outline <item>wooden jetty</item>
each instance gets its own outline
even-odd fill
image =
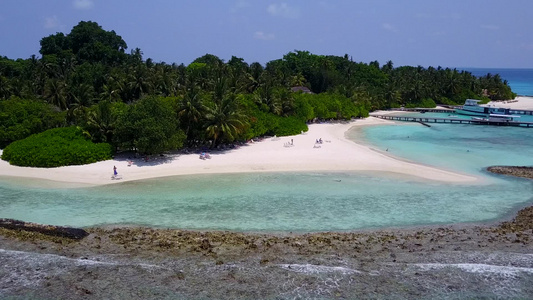
[[[417,122],[429,127],[432,127],[426,123],[439,123],[462,124],[472,124],[483,125],[506,126],[513,126],[522,127],[533,128],[533,122],[507,121],[492,121],[477,119],[446,118],[420,117],[395,116],[387,115],[377,115],[373,114],[372,116],[378,118],[389,120],[411,122]]]
[[[436,113],[454,113],[455,111],[455,109],[447,108],[438,109],[428,108],[403,108],[399,109],[390,109],[395,111],[410,112],[419,112],[423,113],[427,112]]]

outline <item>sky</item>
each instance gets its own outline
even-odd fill
[[[125,40],[129,51],[140,47],[144,59],[151,58],[156,62],[187,64],[208,53],[227,61],[233,56],[243,58],[247,63],[258,62],[264,64],[295,50],[308,51],[314,54],[342,56],[347,53],[354,61],[366,63],[377,60],[381,65],[391,60],[395,67],[407,65],[429,67],[533,68],[533,28],[530,14],[533,9],[533,0],[296,0],[290,1],[250,0],[0,0],[0,56],[11,58],[28,58],[33,54],[39,56],[40,39],[60,31],[66,34],[81,21],[95,21],[105,30],[113,30]]]

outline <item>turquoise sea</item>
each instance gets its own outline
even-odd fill
[[[484,168],[491,165],[533,165],[533,129],[485,126],[438,124],[430,128],[403,122],[401,125],[375,126],[349,131],[349,138],[365,142],[377,150],[389,149],[388,153],[397,157],[460,172],[483,177],[481,183],[469,185],[461,184],[447,184],[383,173],[286,173],[177,176],[87,188],[44,188],[21,179],[0,178],[0,218],[11,218],[40,223],[75,226],[114,225],[140,225],[192,229],[210,229],[275,232],[279,231],[306,232],[406,226],[474,222],[489,222],[510,216],[520,208],[533,203],[533,181],[508,178],[485,173]]]
[[[431,128],[403,122],[400,126],[375,126],[349,131],[347,137],[367,144],[378,151],[382,151],[399,158],[450,170],[482,177],[482,185],[446,184],[383,173],[287,173],[204,175],[170,177],[89,188],[43,188],[47,183],[26,179],[0,178],[0,217],[48,224],[78,226],[111,225],[139,225],[193,229],[218,229],[244,231],[284,231],[305,232],[472,222],[489,222],[510,216],[520,208],[533,204],[533,182],[528,180],[508,178],[489,174],[483,169],[491,165],[533,165],[533,129],[467,125],[433,124]],[[533,95],[533,69],[501,69],[457,68],[469,71],[475,75],[498,74],[508,81],[513,91],[520,95]],[[530,116],[522,116],[521,121],[529,121]]]

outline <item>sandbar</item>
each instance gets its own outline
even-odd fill
[[[426,180],[454,183],[472,183],[479,182],[480,178],[470,175],[453,172],[400,159],[388,153],[377,151],[361,142],[355,142],[346,138],[346,132],[355,126],[366,126],[390,124],[398,124],[391,121],[370,117],[345,122],[310,124],[308,133],[276,138],[272,137],[254,141],[230,150],[214,152],[210,152],[211,159],[201,160],[198,153],[170,153],[153,157],[147,162],[142,159],[133,159],[133,164],[128,166],[128,156],[117,155],[114,159],[91,164],[53,168],[43,168],[21,167],[9,165],[6,161],[0,160],[0,176],[40,179],[63,183],[89,185],[102,185],[130,181],[181,175],[272,172],[303,172],[322,171],[326,172],[347,171],[382,172]],[[533,97],[519,97],[510,101],[491,101],[489,105],[516,109],[533,110]],[[115,165],[122,179],[118,180],[110,179]],[[323,144],[316,144],[316,139],[322,139]]]
[[[133,159],[133,164],[128,166],[128,157],[118,155],[114,159],[91,164],[53,168],[40,168],[12,166],[0,159],[0,176],[33,178],[68,183],[99,185],[169,176],[200,174],[249,173],[265,172],[362,171],[388,172],[395,175],[408,176],[419,179],[455,183],[473,183],[480,179],[470,175],[457,173],[396,158],[386,153],[375,150],[361,143],[357,143],[345,137],[345,133],[352,127],[388,124],[396,124],[390,121],[370,117],[346,122],[310,124],[308,132],[294,136],[266,138],[245,144],[234,149],[210,153],[211,159],[201,160],[198,153],[185,154],[173,153],[153,157],[147,162],[142,159]],[[114,165],[123,179],[111,180]],[[322,144],[316,144],[317,139],[322,139]]]

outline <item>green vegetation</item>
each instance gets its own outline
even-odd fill
[[[111,145],[104,143],[96,144],[90,141],[88,134],[78,127],[67,127],[51,129],[39,134],[32,135],[25,139],[14,142],[5,148],[2,154],[2,159],[7,161],[11,164],[21,166],[48,167],[56,167],[68,165],[77,165],[86,164],[108,159],[112,158],[113,150]]]
[[[52,128],[70,126],[78,126],[88,133],[93,143],[110,143],[115,150],[133,150],[147,155],[184,147],[218,147],[222,144],[237,142],[264,135],[293,135],[307,130],[307,123],[319,120],[348,119],[368,116],[369,111],[397,107],[433,107],[437,104],[462,104],[467,97],[487,101],[491,99],[510,99],[515,97],[507,83],[497,75],[475,77],[469,72],[446,68],[429,68],[406,66],[395,68],[391,60],[382,66],[376,61],[368,63],[357,62],[348,56],[328,56],[312,54],[306,51],[294,51],[268,63],[264,66],[256,62],[249,64],[242,59],[234,56],[227,62],[209,53],[186,66],[143,59],[143,52],[137,48],[127,54],[127,43],[113,31],[106,31],[94,22],[80,22],[68,34],[58,33],[41,39],[40,56],[14,60],[0,56],[0,147],[6,147],[13,142]]]
[[[43,102],[31,100],[25,100],[14,97],[4,101],[0,101],[0,148],[3,148],[12,142],[18,140],[25,138],[32,134],[38,133],[48,129],[62,126],[65,122],[65,113],[55,111],[51,105]]]
[[[115,124],[114,135],[115,144],[119,145],[127,149],[138,149],[141,153],[150,154],[161,153],[164,151],[181,148],[186,135],[177,127],[178,122],[170,104],[162,99],[154,97],[146,97],[130,106],[123,112],[119,114]]]

